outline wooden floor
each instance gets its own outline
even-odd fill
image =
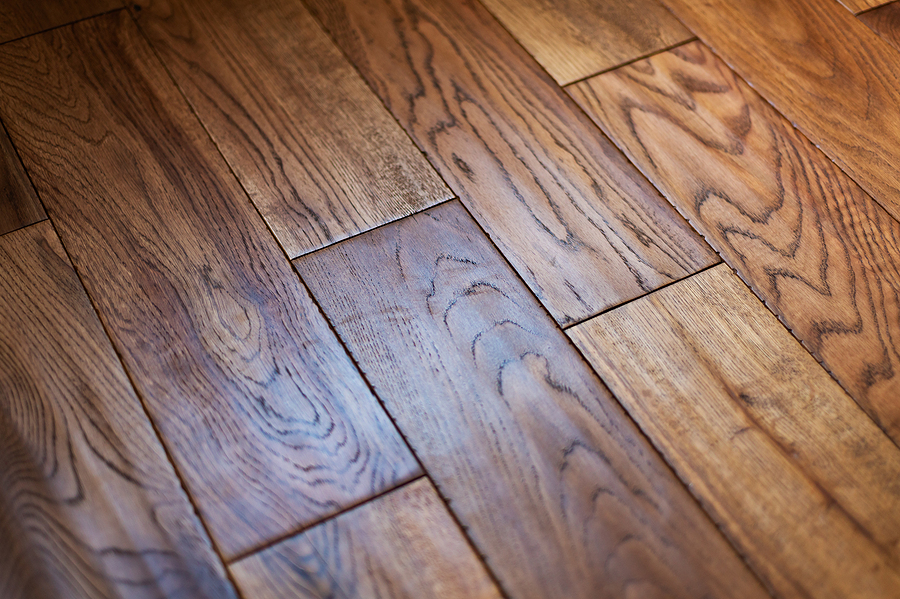
[[[900,598],[900,4],[873,0],[140,0],[4,0],[0,16],[0,598],[684,598]]]

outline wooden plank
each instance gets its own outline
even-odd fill
[[[294,262],[338,332],[488,564],[512,597],[619,597],[628,595],[682,597],[753,597],[765,594],[730,548],[517,277],[456,201],[299,259]]]
[[[524,0],[482,0],[484,4],[543,67],[558,84],[565,85],[689,40],[694,36],[665,8],[656,0],[636,0],[625,2],[618,0]]]
[[[308,3],[357,67],[557,321],[567,325],[715,263],[716,257],[636,170],[478,2],[399,0],[314,0]]]
[[[501,595],[428,480],[423,478],[314,528],[274,547],[232,565],[231,570],[244,595],[260,599],[274,599],[299,597],[340,599],[388,597],[398,599],[416,599],[430,597],[453,599],[500,599]]]
[[[0,123],[0,235],[13,231],[47,218],[44,210],[34,190],[10,141],[4,127]]]
[[[570,87],[571,94],[708,241],[892,437],[900,442],[900,320],[900,225],[703,45],[697,42]]]
[[[229,558],[416,476],[418,467],[296,276],[287,260],[126,12],[101,17],[0,47],[0,110],[14,140],[106,325],[220,549]]]
[[[0,5],[0,43],[36,33],[109,11],[122,8],[122,0],[4,0]]]
[[[191,597],[228,598],[237,597],[173,470],[52,227],[46,222],[0,237],[0,398],[0,556],[0,595],[6,599]]]
[[[859,15],[859,19],[890,44],[896,49],[900,50],[900,3],[896,2],[892,2],[876,9]]]
[[[892,0],[839,0],[845,7],[854,13],[858,14],[864,11],[866,11],[886,4]]]
[[[250,3],[239,0],[173,0],[164,2],[143,0],[134,5],[140,27],[145,31],[225,157],[291,258],[450,198],[451,193],[411,141],[299,1],[271,0]]]
[[[897,561],[900,525],[900,451],[790,335],[727,267],[723,264],[573,328],[568,332],[644,431],[763,578],[782,597],[895,597],[900,584]]]
[[[900,218],[900,122],[897,114],[900,103],[900,71],[896,67],[900,55],[852,14],[833,0],[787,0],[773,4],[765,0],[730,1],[712,0],[701,5],[691,0],[662,0],[683,22],[845,171],[895,218]]]

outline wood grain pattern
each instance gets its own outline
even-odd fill
[[[452,194],[399,126],[299,1],[269,0],[249,3],[241,0],[139,0],[138,23],[149,36],[178,83],[289,256],[294,257],[450,198]]]
[[[738,547],[780,597],[895,597],[900,585],[897,556],[900,542],[900,452],[724,264],[570,329],[569,333],[623,404]]]
[[[697,42],[570,87],[572,95],[752,288],[895,440],[900,438],[900,319],[900,225],[703,45]]]
[[[567,325],[716,262],[716,257],[636,170],[478,2],[399,0],[313,0],[308,4],[409,133],[558,322]]]
[[[694,37],[670,12],[655,0],[633,0],[625,3],[620,0],[481,0],[484,4],[561,86],[689,40]]]
[[[244,595],[260,599],[305,598],[359,599],[380,598],[405,599],[435,598],[450,599],[500,599],[501,595],[428,480],[423,478],[327,522],[261,553],[235,563],[231,569]]]
[[[895,218],[900,218],[900,73],[896,67],[900,55],[852,14],[833,0],[787,0],[775,3],[765,0],[734,2],[727,0],[711,0],[702,6],[690,0],[662,0],[681,20],[847,173]]]
[[[37,222],[46,218],[46,214],[27,176],[2,124],[0,124],[0,235],[4,234]]]
[[[755,597],[765,595],[730,548],[524,286],[458,203],[453,202],[299,259],[294,262],[350,350],[500,582],[512,597]]]
[[[900,50],[900,3],[896,2],[892,2],[876,9],[859,15],[859,19],[890,44],[896,49]]]
[[[0,47],[0,112],[97,308],[222,552],[228,558],[406,480],[418,472],[417,465],[309,297],[281,251],[126,12],[122,11]]]
[[[0,5],[0,44],[5,42],[96,15],[123,7],[121,0],[4,0]]]
[[[881,6],[893,0],[839,0],[845,7],[854,13],[859,13]]]
[[[51,226],[45,222],[0,237],[0,472],[0,596],[5,599],[191,598],[232,598],[236,596],[131,386],[97,317]]]

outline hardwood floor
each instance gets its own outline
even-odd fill
[[[11,0],[0,7],[0,598],[586,598],[900,598],[900,70],[900,4],[873,0],[707,1],[625,0],[133,0]]]

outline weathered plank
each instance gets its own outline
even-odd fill
[[[122,0],[4,0],[0,5],[0,44],[5,42],[96,15],[122,7]]]
[[[236,596],[141,406],[94,311],[51,226],[45,222],[0,237],[0,457],[0,597],[7,599],[71,599],[175,597],[232,598]]]
[[[894,598],[900,586],[897,557],[900,540],[900,451],[871,421],[724,264],[572,328],[569,333],[633,417],[748,560],[781,597]]]
[[[35,192],[9,139],[4,127],[0,123],[0,235],[4,234],[37,222],[46,218],[46,214]]]
[[[293,0],[267,0],[249,3],[241,0],[142,0],[134,5],[139,25],[148,35],[215,142],[291,258],[450,198],[451,194],[423,156],[303,6]]]
[[[428,480],[423,478],[262,552],[231,565],[232,573],[245,596],[261,599],[274,599],[299,597],[345,599],[387,598],[404,599],[434,598],[458,599],[500,599],[501,595]]]
[[[502,585],[514,597],[624,597],[634,595],[680,597],[761,597],[762,590],[711,523],[524,286],[456,201],[299,259],[294,262],[320,304]]]
[[[566,325],[715,263],[716,257],[652,187],[481,5],[472,1],[313,0],[308,4],[406,129],[558,322]]]
[[[0,112],[93,300],[219,547],[228,558],[405,481],[419,469],[243,192],[125,11],[0,46]]]

